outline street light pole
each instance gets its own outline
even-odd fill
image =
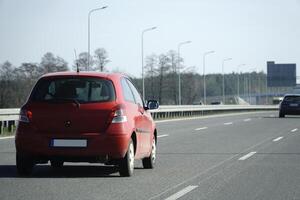
[[[92,13],[99,10],[102,10],[108,7],[106,6],[104,6],[102,7],[90,10],[88,13],[88,65],[86,69],[86,70],[89,69],[90,65],[90,18]]]
[[[240,64],[239,66],[238,64],[237,78],[237,98],[239,98],[240,94],[240,90],[239,77],[240,69],[239,71],[240,67],[245,66],[245,64]]]
[[[205,52],[203,55],[203,94],[204,106],[206,103],[206,84],[205,69],[205,59],[206,55],[214,53],[216,51],[207,51],[209,52]]]
[[[223,73],[222,78],[222,86],[223,84],[222,90],[223,102],[225,105],[225,86],[224,71],[224,65],[226,61],[232,60],[232,58],[225,58],[224,60],[223,58],[222,65],[222,75]]]
[[[142,31],[141,42],[141,49],[142,65],[142,92],[143,100],[145,100],[145,87],[144,72],[144,33],[150,31],[151,31],[157,28],[158,27],[150,27],[152,28],[148,28]]]
[[[248,94],[249,98],[249,102],[251,106],[252,95],[251,92],[252,91],[251,80],[251,75],[252,71],[256,72],[256,68],[252,68],[251,70],[250,68],[249,79],[249,96]]]
[[[178,44],[178,52],[177,50],[178,54],[177,63],[178,67],[177,65],[178,71],[178,104],[181,105],[181,79],[180,64],[180,50],[181,46],[192,42],[190,41],[184,41],[186,42],[182,42]]]

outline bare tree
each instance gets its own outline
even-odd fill
[[[0,83],[1,87],[0,92],[0,108],[3,108],[10,107],[9,102],[13,100],[13,91],[11,87],[13,79],[13,71],[14,69],[11,63],[7,61],[6,62],[0,65]]]
[[[165,74],[169,71],[170,67],[170,58],[164,54],[161,54],[159,57],[158,66],[157,70],[159,78],[158,83],[159,81],[159,86],[158,91],[159,91],[158,95],[159,101],[162,105],[163,104],[162,99],[163,101],[162,94],[162,93],[164,89],[164,82]]]
[[[73,66],[73,71],[74,69],[76,72],[77,67],[77,63],[80,71],[84,71],[93,70],[91,67],[92,66],[94,62],[93,58],[89,55],[88,54],[87,52],[83,52],[79,54],[78,59],[76,59]],[[90,69],[88,69],[88,59],[90,60]]]
[[[103,48],[99,48],[95,50],[94,55],[95,53],[94,57],[95,59],[94,61],[95,67],[92,69],[96,71],[98,70],[102,72],[107,69],[105,69],[106,64],[110,62],[109,58],[108,60],[108,55],[107,51]]]
[[[178,55],[176,51],[172,50],[170,50],[167,54],[170,60],[170,76],[171,80],[168,82],[171,84],[169,84],[171,95],[171,96],[173,99],[174,104],[176,104],[178,99],[177,97],[178,85],[178,76],[177,71],[178,71],[177,67],[178,61]],[[180,61],[184,61],[182,60],[184,59],[180,58],[179,57]]]
[[[150,85],[150,96],[149,93],[146,93],[148,97],[152,98],[153,99],[155,95],[154,82],[154,77],[157,76],[158,72],[157,70],[158,60],[158,56],[154,54],[150,55],[151,56],[146,57],[145,73],[145,77],[149,79]]]
[[[42,59],[40,65],[44,70],[44,73],[56,72],[61,71],[67,71],[68,69],[68,65],[66,61],[62,58],[57,56],[56,58],[53,54],[54,53],[48,52],[42,57]]]

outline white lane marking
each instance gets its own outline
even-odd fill
[[[180,198],[186,194],[190,192],[199,186],[195,185],[197,186],[194,186],[190,185],[176,193],[164,200],[176,200]]]
[[[204,130],[208,128],[209,127],[199,127],[201,128],[196,128],[195,131]]]
[[[237,159],[242,161],[247,159],[257,153],[255,152],[251,152],[239,158],[240,159]]]
[[[284,137],[279,137],[275,139],[274,138],[273,142],[276,142],[282,139]]]
[[[159,138],[170,136],[168,134],[165,134],[161,135],[156,136]]]
[[[232,122],[228,122],[224,123],[224,125],[232,125],[234,123]]]
[[[296,129],[291,130],[291,132],[294,132],[298,131],[298,128],[294,128]]]
[[[12,139],[16,136],[10,136],[6,137],[0,137],[0,140],[8,139]]]
[[[247,122],[252,120],[249,118],[245,119],[242,121]]]

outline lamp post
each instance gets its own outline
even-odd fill
[[[224,71],[224,65],[226,61],[232,60],[232,58],[225,58],[224,60],[223,58],[222,65],[222,86],[223,84],[222,90],[223,102],[225,105],[225,86]]]
[[[207,51],[209,52],[205,52],[203,55],[203,96],[204,104],[206,104],[206,84],[205,69],[205,57],[209,54],[211,54],[215,52],[216,51]]]
[[[104,6],[102,7],[90,10],[88,13],[88,64],[87,69],[89,69],[90,65],[90,18],[92,13],[99,10],[102,10],[108,7],[106,6]]]
[[[240,67],[245,66],[245,64],[240,64],[239,66],[238,64],[237,78],[237,96],[239,99],[240,93],[240,88],[239,81],[239,77],[240,69],[239,71]]]
[[[177,65],[178,71],[178,104],[181,105],[181,82],[180,67],[180,50],[181,46],[187,44],[191,43],[191,41],[185,41],[178,44],[178,56],[177,63],[178,67]]]
[[[144,33],[150,31],[151,31],[157,28],[158,27],[153,27],[145,29],[142,31],[141,42],[141,49],[142,65],[142,90],[143,100],[145,100],[145,87],[144,72]]]
[[[251,93],[252,89],[251,82],[251,75],[252,71],[256,72],[258,70],[256,68],[252,68],[251,70],[250,68],[249,79],[249,91],[248,89],[249,93],[248,95],[249,97],[249,102],[251,106],[251,101],[252,103],[251,99],[252,95]]]

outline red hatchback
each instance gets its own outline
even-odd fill
[[[158,108],[158,102],[153,100],[148,101],[146,106],[137,90],[132,83],[126,76],[118,74],[87,72],[62,72],[47,74],[40,78],[33,89],[29,98],[20,111],[20,118],[15,140],[16,150],[16,158],[17,170],[20,175],[30,175],[35,164],[48,163],[49,160],[53,168],[63,167],[64,162],[80,162],[101,163],[119,166],[119,171],[121,176],[131,176],[134,171],[134,159],[142,159],[144,168],[153,168],[155,163],[156,155],[157,131],[149,110]]]

